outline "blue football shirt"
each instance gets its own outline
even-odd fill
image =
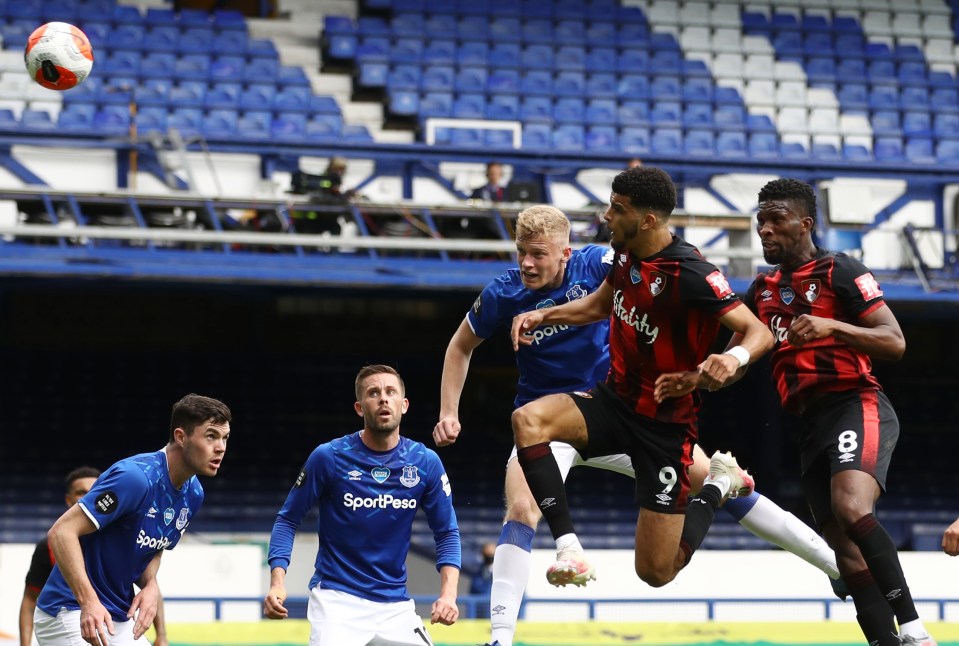
[[[515,402],[516,407],[548,394],[588,390],[605,379],[609,368],[608,341],[609,321],[604,320],[583,326],[549,325],[534,329],[532,345],[520,346],[516,359],[520,375]],[[484,340],[503,328],[508,333],[515,315],[531,310],[559,305],[582,298],[598,289],[605,279],[612,265],[613,251],[606,247],[590,245],[573,251],[567,264],[562,284],[553,290],[533,291],[523,286],[519,268],[514,268],[487,284],[467,314],[467,320],[473,332]]]
[[[94,532],[80,537],[87,574],[100,600],[115,621],[125,621],[134,596],[133,584],[158,552],[163,549],[173,549],[203,502],[203,490],[196,476],[192,477],[178,490],[170,480],[165,449],[152,453],[140,454],[117,462],[99,477],[92,488],[77,504],[98,529]],[[79,609],[79,605],[59,569],[55,566],[38,599],[38,608],[51,615],[57,615],[61,608]]]
[[[268,560],[271,568],[289,566],[295,532],[305,514],[315,503],[319,503],[319,548],[315,563],[315,572],[308,586],[341,591],[376,602],[395,602],[409,599],[406,588],[406,560],[410,545],[413,521],[418,509],[423,509],[435,539],[437,569],[445,565],[461,567],[460,535],[452,503],[450,483],[438,455],[421,443],[401,436],[395,449],[383,452],[368,449],[357,432],[318,446],[307,460],[277,517],[272,531]]]

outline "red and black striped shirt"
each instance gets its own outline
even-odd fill
[[[613,290],[613,308],[610,320],[610,369],[606,383],[640,415],[666,422],[679,423],[695,423],[700,401],[698,393],[657,403],[653,397],[655,382],[661,373],[694,370],[705,359],[718,330],[720,316],[742,304],[720,271],[704,259],[696,248],[674,235],[672,243],[657,254],[640,260],[625,252],[617,252],[607,280]]]
[[[776,339],[771,361],[773,376],[783,407],[790,412],[800,414],[815,400],[828,392],[881,390],[881,386],[871,372],[871,360],[867,355],[832,337],[818,339],[799,348],[793,347],[786,339],[786,334],[796,317],[805,314],[856,324],[858,320],[885,305],[881,288],[868,268],[851,257],[817,248],[816,257],[794,271],[788,272],[779,267],[758,276],[747,292],[745,300],[760,320],[769,327]]]

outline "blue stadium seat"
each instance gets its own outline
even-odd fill
[[[310,95],[310,111],[315,114],[326,114],[341,115],[342,113],[339,105],[334,97],[327,95]]]
[[[281,65],[278,73],[276,77],[276,84],[282,88],[291,87],[301,87],[310,90],[311,86],[310,82],[302,66],[293,66]]]
[[[244,71],[244,78],[247,83],[254,83],[275,82],[279,75],[280,66],[278,60],[267,58],[257,57],[249,60]]]
[[[553,107],[553,119],[555,123],[562,124],[566,123],[581,124],[584,122],[585,114],[585,107],[583,99],[568,97],[557,99]]]
[[[529,43],[550,44],[555,42],[552,20],[543,18],[538,19],[528,19],[523,23],[522,31],[523,41]]]
[[[556,97],[579,97],[584,95],[586,90],[586,81],[583,72],[571,72],[566,71],[557,73],[553,81],[553,92]]]
[[[554,130],[552,138],[553,148],[557,150],[573,151],[578,150],[583,150],[585,146],[585,132],[582,125],[566,124],[561,124]]]
[[[936,159],[934,152],[933,140],[928,137],[907,137],[904,151],[906,159],[911,163],[924,164],[934,163]]]
[[[769,132],[754,132],[749,135],[747,147],[749,155],[754,158],[761,159],[769,159],[779,157],[779,143],[778,138],[775,133]]]
[[[202,108],[204,105],[207,88],[205,83],[184,81],[171,88],[169,95],[169,106],[172,108]]]
[[[137,128],[138,134],[148,134],[153,132],[164,133],[167,131],[168,123],[168,111],[164,108],[156,106],[139,108],[135,120]]]
[[[489,63],[490,50],[488,42],[474,41],[469,41],[461,44],[457,51],[457,63],[460,68],[472,66],[477,67],[486,67]]]
[[[617,103],[611,99],[602,99],[594,98],[589,100],[585,110],[584,119],[588,126],[614,126],[617,122]]]
[[[213,60],[210,66],[209,78],[211,82],[220,82],[218,81],[239,83],[244,80],[244,72],[246,65],[246,60],[241,56],[232,54],[219,56]]]
[[[549,149],[552,144],[552,130],[550,126],[546,124],[534,123],[524,125],[522,134],[523,146],[526,149]]]
[[[199,54],[187,54],[178,58],[175,64],[175,74],[176,78],[181,79],[207,81],[210,77],[211,58],[207,55]],[[274,70],[267,75],[246,76],[248,80],[253,80],[267,78],[272,78],[275,73],[275,67]],[[248,74],[252,73],[250,67],[247,67],[246,72]]]
[[[873,161],[873,156],[871,151],[863,145],[847,143],[844,143],[842,149],[842,156],[845,161],[861,163]]]
[[[898,64],[897,72],[897,76],[899,84],[904,86],[913,85],[923,86],[924,87],[928,85],[928,71],[925,62],[921,61],[906,61]]]
[[[323,32],[325,36],[338,35],[350,35],[355,36],[358,32],[357,26],[352,19],[346,16],[332,15],[325,15],[323,21]]]
[[[615,152],[619,150],[619,143],[616,128],[612,126],[598,126],[590,126],[586,131],[584,143],[586,150],[597,152]]]
[[[429,66],[424,69],[421,80],[421,88],[425,91],[443,92],[452,91],[454,88],[454,68],[449,66]]]
[[[937,138],[959,138],[959,113],[938,113],[934,115],[933,127],[934,133]]]
[[[585,94],[589,97],[594,98],[607,98],[612,99],[617,96],[617,83],[615,75],[610,73],[597,73],[588,75],[586,82]]]
[[[716,139],[716,149],[719,156],[725,158],[741,158],[746,156],[746,138],[744,132],[734,131],[724,131],[718,133]]]
[[[340,136],[343,125],[343,120],[339,115],[323,114],[313,115],[306,124],[306,134],[309,139],[328,138],[334,139]]]
[[[520,82],[520,92],[525,95],[544,95],[549,96],[553,95],[553,76],[551,72],[543,70],[532,70],[526,72],[523,76]]]
[[[151,52],[164,52],[175,53],[178,51],[180,38],[179,30],[175,27],[171,26],[152,26],[143,37],[140,46],[144,51]]]
[[[891,60],[874,60],[869,62],[867,69],[867,79],[872,84],[887,84],[894,85],[898,84],[899,80],[895,63]]]
[[[780,142],[780,156],[784,159],[805,159],[809,157],[809,152],[802,143],[796,142]]]
[[[140,75],[144,78],[176,78],[176,56],[168,52],[148,52],[140,62]]]
[[[615,48],[598,47],[589,49],[586,56],[586,70],[595,73],[608,73],[616,70],[618,57]]]
[[[88,133],[93,129],[96,106],[92,104],[72,104],[63,108],[58,115],[57,124],[58,131]],[[16,126],[16,120],[11,110],[3,108],[0,112],[0,129],[8,129],[12,126]]]
[[[625,152],[630,154],[643,155],[650,151],[650,137],[648,128],[638,127],[626,127],[621,129],[619,140],[621,149]]]
[[[423,14],[419,13],[403,12],[405,13],[394,13],[390,21],[391,33],[394,38],[403,38],[422,39],[425,33],[425,18]]]
[[[492,94],[514,94],[519,93],[521,83],[518,69],[494,69],[489,75],[487,81],[487,91]]]
[[[492,149],[508,149],[513,147],[513,135],[511,131],[496,129],[488,129],[483,132],[483,145]]]
[[[390,27],[384,18],[377,16],[367,16],[360,16],[357,20],[357,31],[360,36],[373,36],[390,37]]]
[[[271,130],[270,130],[272,118],[271,113],[260,111],[245,112],[238,120],[237,129],[237,136],[244,140],[259,141],[266,140],[271,137]]]
[[[452,114],[454,118],[465,119],[484,119],[486,110],[486,102],[483,94],[462,94],[454,99]]]
[[[954,87],[936,87],[931,90],[930,95],[930,105],[935,106],[935,110],[940,113],[946,112],[953,113],[959,113],[959,90]]]
[[[552,70],[554,66],[554,54],[552,46],[541,44],[530,44],[523,49],[521,55],[520,64],[527,69],[537,69]]]
[[[938,161],[949,164],[959,164],[959,135],[958,137],[941,139],[936,144],[936,157]]]
[[[743,33],[746,34],[766,35],[770,32],[769,25],[769,20],[765,14],[757,11],[743,11],[741,17]]]
[[[864,83],[867,79],[867,67],[864,59],[854,58],[840,58],[836,66],[837,76],[841,79],[843,83]]]
[[[141,55],[139,51],[124,50],[118,50],[113,52],[101,61],[97,61],[97,72],[107,77],[120,76],[138,77],[140,73],[141,59]]]
[[[165,7],[148,7],[146,11],[144,22],[150,25],[164,26],[169,27],[179,28],[179,22],[173,8]]]
[[[587,43],[610,43],[615,42],[617,35],[617,27],[616,23],[600,19],[589,21],[586,30],[585,35]]]
[[[430,92],[425,94],[421,97],[420,104],[419,113],[422,118],[435,117],[445,118],[452,116],[453,94],[445,92]]]
[[[688,78],[683,82],[682,91],[682,97],[684,102],[691,103],[704,103],[711,104],[713,99],[713,80],[704,78]]]
[[[179,39],[178,46],[178,50],[181,54],[188,53],[192,53],[209,54],[215,51],[212,47],[213,44],[212,35],[209,28],[199,28],[195,27],[183,31]]]
[[[873,154],[877,162],[902,162],[904,155],[904,143],[902,137],[896,136],[881,136],[875,138],[873,146]]]
[[[814,142],[812,146],[811,155],[813,158],[825,161],[836,161],[841,159],[841,155],[834,144],[823,142]]]
[[[714,118],[715,112],[711,104],[703,103],[688,103],[683,111],[682,119],[684,127],[701,129],[714,127]]]
[[[746,114],[743,105],[723,104],[717,105],[713,116],[713,120],[716,127],[721,130],[744,130],[746,126]]]
[[[395,64],[412,64],[419,65],[421,62],[424,44],[421,39],[402,38],[396,40],[392,45],[390,57],[391,61]]]
[[[358,48],[358,41],[356,36],[350,35],[334,35],[326,37],[324,53],[327,58],[341,60],[355,60]],[[225,53],[228,50],[217,50]]]
[[[490,21],[488,33],[490,39],[494,44],[513,43],[521,42],[522,36],[520,18],[500,16],[493,16]]]
[[[828,31],[821,32],[817,31],[812,32],[803,30],[804,36],[802,46],[804,55],[808,57],[818,57],[831,56],[834,52],[834,45],[832,33]],[[814,17],[826,20],[821,16],[804,16],[804,21],[808,18]]]
[[[422,72],[419,65],[401,64],[394,67],[390,70],[387,77],[386,86],[389,91],[406,90],[419,90]]]
[[[377,62],[388,62],[390,54],[391,48],[390,40],[382,37],[365,37],[359,43],[356,49],[355,58],[358,63]]]
[[[678,77],[682,72],[682,54],[678,51],[662,51],[650,50],[653,51],[649,61],[649,70],[655,74],[664,75],[673,75]]]
[[[457,35],[460,42],[477,41],[487,42],[489,32],[488,16],[472,15],[467,15],[460,18],[457,25]]]
[[[216,109],[210,111],[204,118],[201,125],[201,133],[205,139],[225,139],[230,140],[234,138],[237,132],[238,126],[238,115],[234,110]]]
[[[664,101],[655,103],[650,111],[649,116],[651,124],[656,127],[682,127],[682,107],[680,102]]]
[[[121,49],[138,51],[143,49],[146,32],[144,28],[141,24],[126,24],[115,26],[110,36],[109,44],[111,48],[115,50]],[[3,44],[7,47],[11,46],[6,43],[6,37]]]
[[[26,130],[37,131],[50,131],[54,130],[56,126],[51,117],[50,113],[44,110],[30,109],[29,108],[22,111],[20,117],[21,128]]]
[[[741,106],[743,103],[743,99],[739,91],[735,87],[717,86],[714,90],[714,102],[719,106],[726,104],[737,105]]]
[[[460,67],[455,79],[454,86],[455,91],[460,93],[479,92],[484,92],[487,87],[488,75],[487,67]]]
[[[461,148],[475,149],[484,146],[484,131],[479,129],[471,128],[456,128],[452,130],[450,141],[451,145]]]
[[[555,26],[554,32],[557,43],[564,43],[569,46],[574,46],[579,47],[587,42],[597,42],[587,38],[584,21],[572,19],[565,19],[563,20],[558,20]]]
[[[491,95],[487,103],[486,114],[486,119],[503,120],[515,120],[519,119],[519,99],[518,95]]]
[[[388,94],[389,100],[388,108],[391,115],[404,116],[416,116],[419,112],[419,95],[416,91],[396,89],[398,90],[389,90]]]
[[[295,112],[308,112],[310,109],[310,104],[311,94],[309,89],[301,87],[292,86],[283,88],[274,94],[272,107],[275,112],[284,112],[288,113]]]
[[[837,97],[841,106],[844,110],[853,109],[869,108],[869,91],[867,86],[862,83],[849,83],[843,82],[839,89]]]
[[[455,41],[449,40],[432,40],[426,44],[423,50],[422,57],[422,63],[425,65],[451,65],[455,63],[457,50]]]
[[[654,76],[650,86],[650,96],[653,101],[678,101],[682,99],[682,90],[680,78],[677,76]]]
[[[645,49],[625,49],[620,52],[617,62],[617,71],[623,74],[643,75],[650,70],[649,52]]]
[[[507,42],[503,43],[497,42],[492,47],[490,51],[489,62],[490,66],[496,68],[516,68],[520,67],[521,49],[517,43],[511,43]]]
[[[128,24],[144,24],[144,18],[138,7],[129,5],[122,5],[118,4],[114,6],[111,21],[114,26]],[[15,8],[29,3],[16,2],[8,7],[8,11],[11,16],[14,16],[13,12]]]
[[[239,108],[244,111],[261,111],[268,112],[272,110],[273,97],[275,90],[275,86],[263,84],[254,84],[247,87],[242,93],[239,98]]]
[[[242,92],[242,84],[235,82],[220,82],[212,85],[206,93],[204,100],[203,106],[206,110],[219,109],[235,109],[239,108],[240,96]]]
[[[649,108],[647,103],[643,101],[625,101],[619,104],[618,115],[618,121],[620,125],[624,127],[641,126],[648,126],[649,122]]]
[[[552,124],[553,108],[551,99],[544,96],[524,96],[521,103],[520,110],[520,119],[524,122]]]
[[[94,117],[93,125],[95,130],[100,134],[108,136],[124,136],[129,134],[129,130],[131,119],[128,107],[119,105],[104,105],[97,112]]]
[[[838,76],[835,60],[832,56],[816,56],[808,59],[805,68],[807,79],[811,82],[835,82]]]
[[[233,33],[246,33],[247,29],[246,19],[243,13],[238,10],[230,9],[214,9],[212,25],[214,29],[218,34]]]
[[[617,90],[618,96],[622,101],[633,100],[644,100],[649,98],[649,84],[648,79],[645,75],[635,74],[628,74],[620,77]]]
[[[923,86],[906,86],[901,88],[901,103],[904,109],[908,110],[925,109],[930,109],[929,94],[928,89]]]
[[[711,157],[715,155],[715,136],[712,130],[695,129],[687,130],[684,140],[684,149],[687,154],[694,156],[707,156]]]
[[[652,152],[656,154],[674,156],[683,154],[683,137],[681,128],[658,127],[653,129],[650,143]]]
[[[870,121],[875,135],[894,135],[901,136],[902,132],[902,127],[900,119],[900,112],[897,110],[878,110],[873,113]]]
[[[301,139],[305,136],[307,118],[305,114],[297,113],[284,113],[276,115],[271,124],[271,136],[279,140],[297,141]]]
[[[573,71],[582,71],[586,69],[586,51],[584,47],[578,46],[563,45],[558,48],[554,60],[554,66],[556,70]]]
[[[359,64],[359,73],[357,81],[359,86],[363,88],[384,88],[386,85],[389,67],[387,63],[373,62]]]
[[[908,137],[927,137],[932,135],[932,122],[930,113],[924,110],[908,110],[903,113],[902,123],[903,133]]]

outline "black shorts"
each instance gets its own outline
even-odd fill
[[[587,393],[569,393],[585,419],[588,435],[587,458],[626,453],[631,458],[635,473],[635,500],[640,507],[664,513],[685,513],[690,489],[688,469],[693,460],[692,455],[698,431],[696,424],[667,423],[636,414],[626,402],[604,384],[599,384]]]
[[[831,505],[831,476],[843,470],[857,470],[872,475],[884,491],[890,461],[899,436],[898,417],[883,391],[851,391],[826,395],[805,412],[800,419],[802,443],[802,485],[804,496],[819,527],[832,516]]]

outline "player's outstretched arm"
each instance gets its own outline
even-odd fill
[[[613,297],[613,290],[609,283],[603,282],[597,290],[584,298],[574,300],[556,307],[549,307],[522,313],[514,317],[511,330],[511,337],[514,350],[518,350],[520,345],[531,345],[533,338],[530,333],[537,327],[546,323],[553,323],[579,326],[606,319],[611,315]]]
[[[942,547],[945,553],[951,556],[955,556],[959,555],[959,518],[948,527],[944,533],[942,544]]]
[[[79,505],[74,505],[57,520],[48,532],[48,542],[63,576],[74,594],[81,611],[80,620],[81,638],[94,646],[109,646],[109,636],[116,634],[112,618],[100,601],[87,575],[83,553],[79,541],[80,536],[92,533],[96,529],[93,523],[85,514]]]
[[[439,598],[432,605],[431,624],[439,623],[445,625],[451,625],[457,621],[459,612],[456,602],[456,594],[459,576],[459,569],[453,566],[445,565],[440,568],[441,586]]]
[[[461,430],[461,426],[458,415],[458,408],[473,351],[484,340],[475,334],[465,318],[451,339],[445,355],[441,383],[440,417],[433,431],[434,442],[439,447],[447,446],[455,443]]]
[[[160,601],[160,593],[156,578],[163,552],[161,549],[154,557],[136,582],[140,590],[133,600],[127,614],[128,619],[135,619],[133,634],[135,640],[140,638],[154,622]]]
[[[270,619],[284,619],[288,617],[288,611],[283,604],[288,596],[285,587],[285,578],[286,570],[280,567],[274,567],[271,571],[271,582],[270,589],[264,600],[264,615]]]

